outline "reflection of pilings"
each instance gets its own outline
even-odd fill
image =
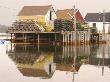
[[[28,50],[27,49],[27,45],[25,43],[24,45],[24,51]]]
[[[67,47],[67,55],[66,53],[67,57],[68,59],[70,55],[70,49],[68,44]]]
[[[71,51],[70,55],[71,53],[71,59],[73,56],[73,52],[74,54],[73,50],[73,46],[71,45],[70,51],[71,49],[70,53]]]
[[[66,46],[64,46],[64,59],[66,57],[66,53],[67,51]]]
[[[103,54],[102,58],[103,56],[102,61],[102,65],[103,63],[102,68],[102,77],[104,74],[104,64],[105,56],[105,52],[104,43],[103,45],[103,52],[102,56]]]
[[[64,45],[66,46],[63,46],[63,51],[62,58],[72,58],[74,54],[74,46],[70,45],[72,46],[68,45]]]
[[[62,58],[64,58],[65,52],[65,47],[63,45],[63,49]]]
[[[49,73],[50,75],[52,71],[51,68],[51,64],[49,64]]]

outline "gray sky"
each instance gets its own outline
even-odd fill
[[[16,20],[16,16],[22,8],[23,6],[28,5],[50,5],[52,2],[53,7],[54,5],[55,10],[59,9],[72,8],[74,4],[75,1],[76,8],[78,8],[83,16],[85,16],[87,12],[102,12],[104,8],[106,11],[106,12],[110,12],[110,0],[74,0],[76,1],[72,0],[51,0],[53,1],[49,0],[0,0],[0,24],[7,25],[11,25],[14,20]]]

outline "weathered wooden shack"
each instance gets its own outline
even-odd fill
[[[31,43],[29,42],[38,43],[44,43],[57,44],[61,43],[68,44],[74,44],[75,41],[76,40],[78,44],[84,44],[89,43],[90,33],[91,32],[87,29],[83,29],[83,30],[78,27],[85,22],[82,16],[79,11],[80,10],[74,9],[76,10],[71,9],[59,10],[56,12],[54,11],[53,7],[49,5],[50,6],[24,6],[22,10],[20,12],[17,17],[18,17],[17,21],[13,23],[12,27],[9,28],[7,32],[11,34],[11,41],[16,42],[20,42]],[[74,19],[72,18],[74,14],[75,12],[75,17],[77,21],[76,23],[77,31],[76,39],[75,39],[74,24]],[[13,39],[12,37],[13,35]]]

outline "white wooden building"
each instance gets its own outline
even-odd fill
[[[88,23],[89,27],[96,27],[98,33],[102,33],[103,32],[103,28],[104,26],[105,33],[109,33],[110,31],[110,12],[106,12],[105,14],[101,13],[87,13],[87,15],[85,17],[86,22]],[[105,22],[103,22],[103,20],[105,17]]]

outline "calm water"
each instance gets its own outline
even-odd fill
[[[8,44],[0,44],[0,82],[60,82],[58,81],[67,82],[110,82],[110,67],[109,69],[110,61],[110,46],[109,44],[103,45],[96,45],[80,46],[76,48],[73,46],[56,46],[42,45],[38,46],[35,44],[27,44],[29,45],[23,44],[10,44],[6,43]]]

